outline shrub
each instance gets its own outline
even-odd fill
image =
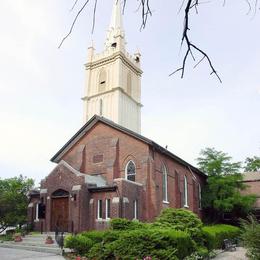
[[[142,259],[147,256],[155,257],[153,258],[157,259],[174,260],[178,259],[182,259],[186,256],[190,254],[194,251],[194,244],[188,234],[184,232],[166,229],[165,230],[153,229],[137,229],[132,231],[122,232],[118,232],[118,239],[115,238],[116,233],[111,232],[109,237],[113,238],[110,242],[95,244],[97,245],[93,246],[88,255],[89,259],[112,259],[117,257],[120,259]]]
[[[250,216],[248,219],[248,220],[241,221],[241,225],[243,229],[243,233],[242,233],[241,237],[244,242],[244,244],[247,249],[247,254],[250,258],[251,259],[256,259],[254,260],[260,259],[260,223],[258,223],[254,217]]]
[[[72,249],[78,254],[82,255],[87,253],[94,244],[93,241],[82,234],[81,234],[73,236],[71,235],[70,235],[65,238],[65,247],[68,248]]]
[[[209,250],[222,248],[224,239],[235,239],[239,237],[240,235],[241,230],[237,227],[229,225],[219,224],[218,225],[206,226],[202,227],[203,234],[205,241],[205,245]]]
[[[110,228],[113,230],[132,230],[145,228],[144,227],[149,224],[147,224],[140,222],[137,220],[130,220],[123,218],[115,218],[110,221]]]
[[[193,239],[200,244],[202,243],[202,231],[201,229],[203,225],[202,222],[198,216],[192,212],[188,210],[181,209],[167,208],[162,211],[160,215],[152,225],[153,226],[155,227],[172,228],[172,229],[184,231],[190,234]]]
[[[98,243],[103,241],[103,238],[106,232],[107,231],[89,231],[81,233],[81,235],[89,239],[94,243],[92,244]]]

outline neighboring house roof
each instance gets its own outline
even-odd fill
[[[208,176],[206,174],[202,172],[198,169],[177,156],[167,150],[153,141],[139,134],[134,132],[107,119],[106,118],[95,115],[62,147],[51,159],[52,162],[54,162],[58,163],[61,159],[64,154],[76,143],[96,124],[100,122],[120,131],[137,139],[145,143],[146,143],[161,153],[166,155],[170,157],[176,161],[201,175],[206,176]]]
[[[243,179],[245,182],[260,181],[260,171],[256,172],[246,172],[241,175],[243,175]]]

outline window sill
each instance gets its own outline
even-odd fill
[[[163,201],[163,204],[170,204],[169,201]]]
[[[182,206],[185,208],[189,208],[189,206],[187,205]]]
[[[116,181],[120,181],[124,180],[125,181],[139,186],[143,186],[143,184],[141,183],[136,182],[128,180],[129,179],[123,178],[117,178],[113,180]]]
[[[96,222],[107,222],[111,220],[110,218],[108,219],[103,219],[99,218],[101,219],[96,219]]]

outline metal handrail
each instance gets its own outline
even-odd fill
[[[55,240],[60,248],[61,248],[62,252],[63,255],[64,241],[64,232],[60,230],[58,226],[56,224],[55,229]]]

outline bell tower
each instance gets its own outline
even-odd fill
[[[84,123],[96,114],[104,117],[137,133],[141,133],[141,79],[142,71],[140,65],[140,60],[141,56],[139,52],[131,56],[126,50],[126,44],[120,0],[115,0],[113,10],[110,26],[105,41],[104,51],[100,53],[96,53],[93,46],[89,47],[87,61],[85,65],[86,73],[86,81],[84,97],[82,98],[84,105]]]

